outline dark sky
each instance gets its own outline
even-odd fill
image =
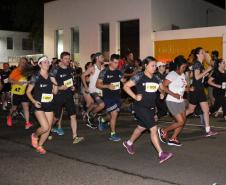
[[[35,28],[36,30],[38,26],[42,27],[43,25],[43,1],[52,1],[50,0],[1,0],[0,11],[0,30],[9,30],[30,31],[34,31]],[[225,6],[225,0],[205,0],[212,3],[220,7],[224,8]]]

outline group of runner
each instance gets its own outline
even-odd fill
[[[91,55],[91,62],[87,63],[84,71],[81,76],[82,87],[81,92],[86,103],[84,116],[87,118],[87,126],[93,129],[103,130],[109,126],[110,130],[109,140],[116,142],[122,140],[116,131],[116,125],[122,101],[122,96],[129,97],[132,104],[131,108],[134,116],[137,121],[137,126],[129,139],[123,142],[123,145],[129,154],[133,155],[135,151],[133,146],[135,142],[145,130],[150,130],[150,138],[158,154],[160,164],[173,156],[173,154],[162,150],[159,140],[170,145],[180,146],[182,145],[178,138],[185,124],[187,116],[194,112],[197,105],[202,109],[200,114],[204,119],[206,137],[217,135],[218,133],[211,128],[209,120],[209,112],[214,113],[222,106],[224,117],[226,120],[226,81],[225,64],[224,60],[216,60],[213,66],[209,65],[208,69],[204,69],[205,52],[203,48],[198,47],[192,51],[193,59],[193,64],[190,68],[186,59],[182,56],[176,57],[172,63],[170,72],[166,74],[166,67],[165,63],[157,62],[155,58],[151,56],[146,57],[143,61],[138,60],[134,61],[132,52],[128,54],[126,60],[121,60],[119,55],[115,54],[111,55],[109,61],[105,62],[102,53],[96,53]],[[29,107],[33,110],[40,126],[31,136],[31,142],[33,147],[41,154],[47,153],[43,146],[50,134],[51,130],[63,135],[63,129],[59,130],[52,126],[61,121],[64,110],[69,114],[71,126],[73,143],[77,144],[85,139],[78,136],[77,129],[77,122],[74,98],[75,83],[74,82],[74,70],[70,66],[70,53],[62,51],[58,65],[52,64],[46,56],[40,57],[37,63],[39,69],[32,72],[32,76],[28,78],[26,66],[28,62],[26,58],[22,58],[19,63],[18,67],[8,74],[8,78],[1,74],[1,85],[3,89],[6,84],[11,84],[12,105],[7,116],[7,126],[13,126],[12,116],[21,103],[25,119],[25,129],[29,129],[32,125],[29,119]],[[166,115],[168,111],[171,114],[175,121],[165,128],[158,128],[156,121],[158,116]],[[213,87],[213,94],[216,100],[210,110],[205,91],[204,81],[208,77],[207,83]],[[3,110],[6,105],[4,100],[7,93],[3,90],[2,93],[2,102]],[[172,137],[168,137],[169,131],[173,132]],[[185,98],[189,102],[186,106]],[[32,106],[28,106],[30,102]]]

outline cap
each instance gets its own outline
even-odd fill
[[[156,65],[157,65],[157,67],[163,66],[167,65],[165,63],[158,61]]]

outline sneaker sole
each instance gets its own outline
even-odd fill
[[[114,140],[111,138],[109,138],[110,141],[117,142],[121,141],[121,139],[115,140]]]
[[[178,145],[180,144],[170,143],[166,143],[170,146],[178,146],[178,147],[182,146],[182,144]]]
[[[123,146],[125,147],[127,151],[130,155],[134,155],[135,153],[136,152],[133,153],[129,152],[125,144],[124,143],[123,141]]]
[[[97,127],[92,127],[91,125],[87,123],[86,126],[92,129],[97,129]]]
[[[216,133],[214,134],[208,135],[204,135],[204,137],[210,137],[218,135],[220,133]]]
[[[159,163],[161,164],[171,158],[172,158],[173,154],[169,154],[169,156],[163,160],[162,159]]]
[[[167,144],[165,143],[167,142],[162,140],[160,131],[161,129],[159,127],[158,132],[159,140],[163,143],[164,143]]]

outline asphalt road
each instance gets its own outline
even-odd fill
[[[120,115],[118,122],[117,132],[123,140],[119,142],[108,141],[109,129],[102,132],[90,129],[86,127],[84,122],[79,121],[79,135],[85,137],[85,141],[76,145],[72,144],[71,131],[69,125],[69,120],[63,119],[64,136],[53,135],[53,140],[46,143],[45,147],[48,151],[46,155],[40,155],[30,146],[30,136],[32,130],[24,130],[22,119],[18,118],[11,129],[5,125],[6,119],[4,113],[0,112],[0,121],[0,185],[102,185],[212,185],[215,183],[222,185],[226,185],[226,122],[221,118],[212,118],[211,122],[220,134],[215,137],[207,138],[203,137],[202,129],[198,126],[199,119],[188,119],[187,124],[183,131],[180,139],[184,146],[178,147],[168,146],[165,144],[161,144],[164,149],[173,153],[174,155],[172,159],[160,165],[157,156],[157,154],[150,142],[149,133],[145,132],[139,140],[135,144],[135,155],[130,156],[122,146],[122,141],[127,139],[135,127],[136,123],[130,115],[125,113]],[[161,120],[159,126],[166,126],[171,119],[168,117]]]

